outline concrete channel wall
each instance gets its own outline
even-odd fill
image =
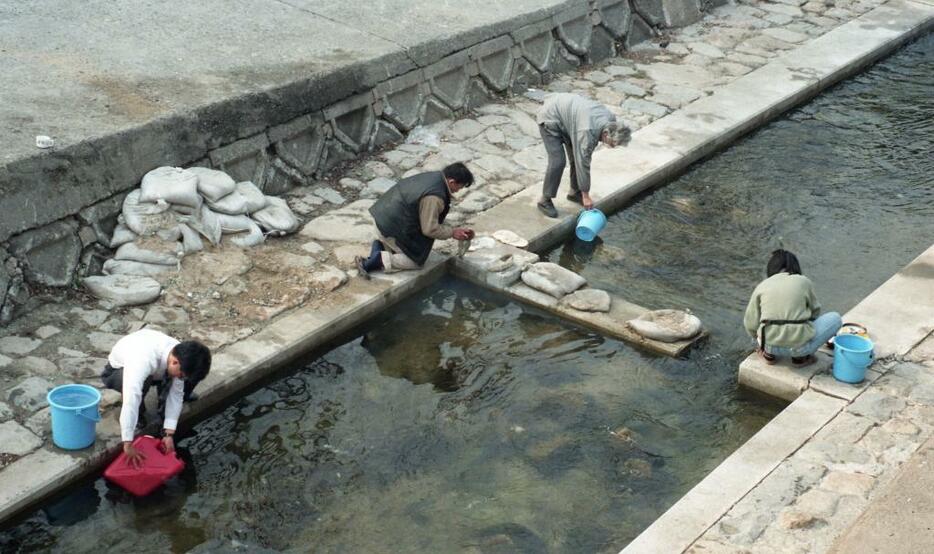
[[[335,166],[402,138],[411,128],[462,114],[497,97],[548,81],[552,75],[606,58],[656,35],[660,29],[690,24],[724,0],[528,0],[502,6],[490,1],[464,6],[416,5],[413,20],[390,24],[367,12],[346,11],[351,23],[317,11],[319,3],[300,2],[284,14],[267,5],[244,6],[243,15],[230,20],[205,20],[204,6],[172,5],[180,26],[203,25],[177,37],[156,36],[154,74],[176,53],[177,41],[203,41],[228,30],[221,25],[245,27],[251,11],[274,28],[272,36],[256,37],[268,49],[281,48],[275,28],[287,39],[292,19],[314,18],[300,24],[309,42],[320,43],[319,31],[343,47],[298,58],[304,69],[268,78],[270,68],[247,59],[247,86],[201,98],[184,98],[137,83],[105,47],[96,59],[82,60],[105,74],[90,79],[95,87],[107,78],[106,99],[73,90],[75,83],[51,81],[41,74],[52,64],[79,63],[83,50],[114,42],[113,34],[125,32],[119,23],[120,10],[100,4],[85,13],[71,14],[92,31],[58,47],[35,43],[32,35],[65,14],[23,13],[10,9],[11,35],[8,62],[0,62],[0,73],[9,84],[18,78],[40,86],[10,92],[14,101],[0,115],[17,132],[8,136],[0,164],[0,322],[8,322],[28,299],[30,286],[71,287],[80,276],[99,274],[125,194],[137,186],[145,173],[161,165],[213,167],[227,172],[238,181],[251,181],[272,196],[321,178]],[[42,116],[62,126],[56,150],[35,152],[33,136],[21,131]],[[168,81],[195,80],[193,73],[227,61],[208,45],[206,59],[181,69],[172,68]],[[146,117],[113,124],[111,111],[99,114],[87,105],[102,102],[131,105]],[[397,17],[413,10],[413,3],[392,1],[378,7]],[[336,64],[333,57],[362,43],[381,43]],[[46,103],[44,87],[61,90],[65,110]],[[72,104],[88,111],[91,122],[77,121],[69,128]],[[16,98],[33,104],[34,97],[43,114],[29,116],[35,109],[16,110]],[[337,33],[333,23],[359,27],[363,32]],[[87,85],[89,69],[72,76],[78,85]],[[185,44],[177,55],[187,55],[199,44]],[[160,11],[140,15],[154,19],[167,15]],[[98,128],[93,121],[99,115],[109,120]],[[228,12],[228,5],[216,5],[218,12]]]

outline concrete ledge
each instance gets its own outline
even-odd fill
[[[683,552],[714,523],[779,465],[784,460],[815,434],[845,407],[846,401],[811,391],[807,391],[798,398],[709,474],[622,551],[627,554],[650,554]]]

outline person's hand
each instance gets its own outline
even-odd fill
[[[589,210],[593,208],[593,202],[588,192],[583,192],[582,190],[581,195],[582,204],[585,209]]]
[[[175,448],[173,436],[171,435],[165,435],[162,439],[162,448],[164,453],[168,454],[174,452]]]
[[[454,228],[452,236],[453,238],[459,241],[470,240],[473,236],[473,231],[469,229],[463,228]]]
[[[138,469],[142,466],[142,462],[146,459],[145,455],[134,447],[131,442],[123,442],[123,449],[129,466]]]

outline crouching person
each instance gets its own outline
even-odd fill
[[[203,343],[192,340],[181,342],[156,330],[142,329],[120,339],[112,349],[101,377],[105,387],[122,392],[122,406],[119,420],[124,450],[131,464],[138,466],[144,456],[132,446],[136,427],[145,425],[145,396],[154,384],[158,394],[158,406],[164,429],[163,446],[167,452],[174,451],[174,434],[184,401],[189,401],[198,398],[193,392],[194,387],[207,376],[211,365],[211,352]]]
[[[474,180],[473,175],[463,163],[454,163],[437,172],[421,173],[401,180],[380,197],[369,210],[375,222],[379,235],[378,239],[373,241],[369,258],[355,257],[355,264],[361,276],[368,279],[371,272],[379,270],[390,272],[420,269],[429,257],[434,241],[452,238],[460,241],[473,239],[474,231],[466,228],[453,228],[443,224],[451,206],[452,195],[465,187],[470,187]]]

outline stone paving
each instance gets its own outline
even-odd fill
[[[816,435],[783,462],[687,550],[692,553],[760,552],[803,553],[827,551],[898,474],[898,470],[922,444],[934,435],[934,335],[930,335],[905,356],[878,361],[873,367],[883,374],[824,426]]]
[[[542,90],[531,90],[506,102],[483,105],[470,117],[454,121],[447,120],[411,131],[406,142],[335,171],[328,180],[291,190],[286,197],[291,208],[307,222],[298,234],[269,241],[248,253],[228,246],[185,258],[178,273],[160,280],[165,292],[155,305],[118,308],[100,304],[78,292],[65,297],[55,290],[36,297],[28,313],[0,331],[0,468],[49,444],[46,393],[54,384],[84,382],[98,386],[97,375],[112,344],[123,334],[149,325],[180,337],[196,337],[216,349],[255,334],[295,307],[326,307],[354,275],[352,257],[365,251],[373,229],[366,209],[399,178],[457,161],[466,162],[478,178],[475,186],[461,193],[447,221],[468,226],[474,218],[521,191],[540,186],[545,160],[534,116],[545,93],[566,91],[588,95],[602,102],[636,130],[703,97],[801,43],[807,42],[885,2],[879,0],[823,1],[784,0],[780,2],[750,1],[716,8],[701,22],[676,30],[599,65],[559,76]],[[873,424],[856,442],[873,454],[859,458],[874,478],[882,473],[876,465],[900,460],[908,441],[882,459],[882,454],[896,448],[869,431],[910,421],[919,431],[902,435],[919,440],[930,429],[928,412],[919,407],[927,389],[919,383],[915,398],[886,413],[890,400],[864,401],[851,416]],[[854,465],[810,470],[811,480],[825,483],[804,508],[781,520],[798,529],[818,529],[831,501],[819,502],[858,484],[844,472],[856,470]],[[913,375],[910,364],[898,362],[886,376],[894,386]],[[745,527],[732,535],[766,539],[777,533],[767,521],[758,533]],[[838,455],[833,451],[812,453],[795,464],[819,464]],[[120,395],[104,390],[104,406],[112,418]],[[725,534],[705,537],[704,544],[732,544]],[[847,510],[853,501],[847,497],[831,503],[838,513]],[[457,246],[451,241],[437,245],[440,252],[453,254]]]

